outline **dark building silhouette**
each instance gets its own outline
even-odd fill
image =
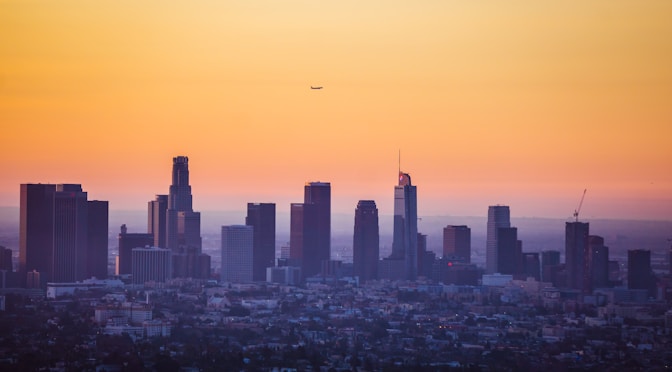
[[[523,279],[531,277],[538,281],[542,280],[541,279],[541,271],[540,256],[538,252],[526,252],[522,254],[523,256],[522,260],[523,264]]]
[[[406,280],[416,280],[418,275],[417,236],[418,231],[417,224],[417,188],[412,184],[410,175],[399,171],[399,180],[394,192],[394,204],[393,237],[392,252],[388,260],[402,260],[404,269],[403,275]],[[399,265],[390,263],[392,268]]]
[[[504,274],[516,275],[520,273],[521,263],[522,257],[521,246],[517,237],[517,228],[513,227],[505,227],[503,228],[498,228],[497,235],[497,243],[496,247],[498,260],[497,269],[499,273]]]
[[[154,239],[151,234],[143,233],[128,233],[127,230],[126,225],[122,225],[120,229],[120,233],[118,236],[118,258],[116,274],[119,275],[125,275],[132,274],[133,270],[132,264],[133,248],[143,248],[152,246]]]
[[[168,195],[156,195],[155,200],[148,202],[148,233],[153,235],[154,239],[153,247],[166,248],[167,224]]]
[[[416,255],[417,265],[417,276],[431,277],[431,261],[435,258],[435,254],[427,251],[427,234],[417,233],[417,251]]]
[[[378,210],[375,201],[371,200],[360,200],[355,211],[354,233],[353,240],[353,267],[354,275],[359,277],[361,283],[370,280],[374,280],[378,278],[379,242],[379,227]]]
[[[495,205],[497,206],[490,206],[488,210],[487,232],[486,241],[486,273],[491,274],[499,272],[502,273],[502,268],[499,267],[500,261],[498,246],[498,234],[500,228],[507,228],[511,227],[510,222],[510,210],[508,206]],[[506,248],[512,248],[507,246]]]
[[[199,253],[201,249],[200,226],[200,213],[193,211],[191,188],[189,180],[188,157],[184,156],[173,157],[172,182],[169,189],[167,214],[166,243],[167,247],[175,253],[183,252],[188,247],[196,248]]]
[[[316,221],[316,244],[314,248],[317,262],[319,269],[322,261],[331,259],[331,188],[330,183],[318,182],[308,182],[304,188],[304,204],[311,204],[315,205]]]
[[[189,181],[188,157],[184,156],[173,157],[172,180],[167,198],[166,223],[166,247],[171,250],[173,255],[172,260],[173,278],[184,277],[207,279],[210,275],[210,257],[202,253],[202,242],[200,232],[200,212],[193,212],[191,188]],[[162,197],[158,196],[156,201],[157,207],[161,209]],[[161,216],[158,212],[154,217],[160,221]]]
[[[478,284],[478,280],[482,275],[482,271],[477,268],[476,265],[463,262],[460,257],[445,257],[435,260],[432,265],[432,279],[445,284],[464,285],[470,285],[474,286]]]
[[[275,266],[276,207],[274,203],[248,203],[247,208],[246,225],[254,227],[253,236],[253,256],[252,281],[266,281],[266,268]]]
[[[588,240],[589,242],[589,253],[587,267],[591,273],[587,276],[591,279],[588,284],[591,291],[596,288],[604,288],[609,286],[609,249],[604,244],[604,239],[599,236],[594,236],[590,235]]]
[[[448,225],[443,230],[443,257],[459,257],[466,263],[471,263],[471,230],[469,227],[462,225]]]
[[[88,271],[87,277],[95,277],[99,279],[106,279],[108,275],[108,242],[109,220],[109,203],[106,201],[88,201]]]
[[[13,271],[12,254],[12,250],[7,248],[3,246],[0,246],[0,270]]]
[[[107,248],[107,202],[87,201],[87,195],[79,184],[21,184],[20,217],[20,243],[19,270],[21,279],[24,285],[30,272],[31,285],[43,286],[48,282],[73,282],[88,278],[92,272],[102,267],[101,258]],[[105,257],[105,272],[107,272],[107,257]],[[94,261],[98,266],[90,267]],[[40,283],[35,282],[39,279]]]
[[[38,287],[47,282],[52,270],[51,266],[53,253],[54,231],[54,195],[56,191],[56,185],[50,184],[20,184],[20,225],[19,248],[19,276],[22,284],[26,284],[28,272],[38,272],[41,283],[37,283]],[[35,286],[35,279],[30,283]],[[34,273],[31,278],[35,277]]]
[[[588,245],[589,227],[589,223],[575,222],[566,222],[565,247],[565,254],[567,277],[567,288],[576,289],[587,292],[589,288],[585,288],[586,278],[586,263],[589,252]]]
[[[558,251],[550,250],[541,252],[542,281],[552,283],[557,283],[557,279],[556,275],[558,268],[560,265],[560,252]]]
[[[293,203],[290,206],[290,261],[300,264],[302,275],[305,278],[316,275],[320,272],[322,257],[318,254],[317,247],[318,243],[317,234],[318,228],[317,207],[315,204]]]
[[[0,246],[0,289],[16,286],[15,279],[15,274],[13,271],[12,250],[7,248],[3,246]]]
[[[648,250],[628,250],[628,271],[627,275],[628,281],[628,289],[644,289],[649,291],[649,296],[653,296],[654,282],[654,278],[651,266],[650,251]]]

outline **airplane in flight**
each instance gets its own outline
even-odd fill
[[[323,89],[323,87],[321,86],[312,86],[309,88],[314,89]]]

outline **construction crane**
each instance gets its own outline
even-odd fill
[[[584,189],[584,191],[577,209],[575,209],[573,216],[575,217],[575,221],[578,222],[579,213],[581,209],[585,196],[587,189]]]

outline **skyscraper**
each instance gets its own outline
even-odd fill
[[[240,283],[247,282],[251,282],[253,274],[253,226],[239,225],[233,225],[229,226],[222,226],[221,245],[221,264],[222,268],[221,273],[221,281],[226,282]]]
[[[586,258],[589,253],[588,245],[589,227],[589,223],[575,222],[567,222],[565,232],[565,254],[567,277],[567,287],[569,288],[582,290],[587,292],[588,288],[583,288],[586,281]]]
[[[510,211],[508,206],[495,205],[497,206],[490,206],[488,210],[487,235],[486,242],[486,274],[492,274],[497,272],[500,270],[498,266],[499,262],[499,257],[497,249],[499,228],[507,228],[511,227],[510,222]]]
[[[522,254],[520,244],[517,238],[517,228],[513,227],[502,227],[497,230],[496,253],[498,259],[497,266],[497,273],[515,275],[521,274],[522,258]]]
[[[192,202],[191,188],[189,180],[188,157],[184,156],[173,157],[172,179],[172,183],[169,189],[167,212],[166,245],[170,249],[175,253],[183,251],[190,247],[196,248],[199,254],[201,249],[200,226],[200,213],[193,211]]]
[[[51,280],[50,276],[52,269],[53,244],[54,238],[54,194],[56,190],[56,185],[50,184],[20,184],[20,225],[19,248],[19,276],[21,283],[25,284],[28,272],[40,272],[40,280],[43,284]]]
[[[189,181],[188,157],[184,156],[173,157],[172,180],[167,199],[166,222],[166,247],[173,252],[172,277],[181,277],[204,278],[209,277],[210,269],[209,264],[210,260],[208,256],[202,253],[202,242],[200,234],[200,212],[193,212],[191,188]],[[161,196],[157,196],[156,207],[161,208],[163,200]],[[161,216],[159,212],[156,216],[152,217],[160,222]],[[161,244],[160,239],[161,234],[159,233],[158,243]]]
[[[389,259],[400,260],[404,260],[404,275],[407,280],[415,280],[418,274],[417,237],[418,230],[417,225],[417,191],[416,186],[412,185],[410,175],[399,171],[399,181],[394,192],[394,214],[393,237],[392,253]]]
[[[654,278],[651,266],[651,251],[638,249],[639,250],[628,250],[628,261],[627,265],[628,269],[627,277],[628,281],[628,289],[645,289],[649,292],[649,296],[653,296],[654,282]]]
[[[166,217],[168,206],[168,195],[156,195],[155,200],[148,202],[148,233],[153,235],[154,243],[154,247],[166,248],[166,235],[167,221]]]
[[[525,278],[532,277],[539,282],[541,279],[541,273],[540,256],[538,252],[526,252],[522,254],[523,268],[523,277]]]
[[[597,288],[604,288],[609,286],[609,251],[608,247],[604,245],[604,239],[599,236],[590,235],[589,238],[589,253],[587,267],[590,271],[589,275],[586,276],[590,279],[589,283],[583,284],[590,290]]]
[[[97,201],[88,203],[87,194],[79,184],[21,184],[20,219],[20,277],[23,282],[30,271],[32,278],[40,278],[42,286],[47,282],[71,282],[86,279],[91,273],[89,264],[96,262],[98,266],[94,267],[94,271],[102,268],[102,258],[107,247],[107,203]],[[105,273],[107,270],[107,257],[105,257]],[[89,254],[93,254],[93,261],[89,261]]]
[[[321,257],[318,256],[317,249],[317,207],[315,204],[295,203],[290,204],[290,259],[291,261],[300,263],[302,277],[305,278],[316,275],[320,272],[321,264]]]
[[[560,265],[560,252],[558,251],[548,250],[550,251],[544,251],[541,253],[542,281],[547,282],[553,283],[557,281],[554,274],[557,273],[558,268]]]
[[[276,207],[274,203],[248,203],[247,207],[246,226],[253,226],[253,271],[252,280],[257,281],[266,281],[266,268],[275,266],[275,241],[276,225],[275,221],[276,213]]]
[[[109,213],[109,205],[107,201],[88,201],[88,249],[87,253],[88,261],[88,270],[87,277],[95,277],[99,279],[106,279],[108,274],[108,239],[109,223],[108,219]]]
[[[318,271],[322,261],[331,260],[331,188],[330,183],[320,182],[307,182],[304,188],[304,204],[311,204],[315,205],[316,221],[316,241],[315,252]]]
[[[448,257],[460,259],[463,262],[470,263],[471,251],[471,230],[469,227],[462,225],[457,226],[455,225],[448,225],[443,230],[443,257]]]
[[[361,282],[377,279],[378,275],[379,245],[379,227],[378,210],[374,200],[360,200],[355,211],[354,233],[353,240],[353,271],[355,276],[358,276]]]

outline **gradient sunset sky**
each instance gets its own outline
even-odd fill
[[[359,199],[375,199],[382,214],[391,214],[400,150],[402,167],[418,187],[418,215],[485,215],[489,204],[510,204],[512,216],[569,218],[587,187],[582,217],[672,219],[672,0],[533,1],[368,0],[308,1],[0,0],[0,124],[2,128],[0,206],[18,206],[20,183],[81,183],[91,199],[109,200],[111,209],[144,209],[155,194],[167,194],[173,155],[189,155],[195,210],[244,210],[247,202],[276,202],[280,213],[288,211],[290,202],[302,202],[305,181],[331,182],[334,213],[353,213]],[[310,90],[311,85],[325,86],[323,90]]]

